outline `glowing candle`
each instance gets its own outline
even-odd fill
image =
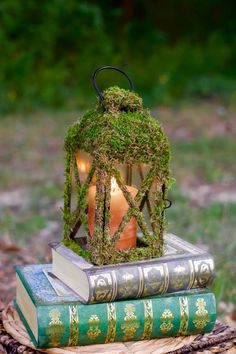
[[[109,224],[111,237],[117,230],[123,217],[127,211],[129,207],[127,202],[125,198],[114,177],[111,180],[111,188],[110,211],[110,220]],[[116,244],[116,249],[119,250],[134,248],[136,247],[137,239],[137,224],[136,220],[133,216],[130,221],[127,223],[125,228]],[[95,202],[96,186],[92,186],[89,188],[88,203],[88,222],[90,233],[92,236],[94,232],[95,220]],[[126,186],[127,189],[134,198],[138,191],[136,188],[130,186]]]
[[[76,162],[79,174],[80,182],[84,183],[83,182],[87,179],[86,178],[91,166],[91,159],[89,155],[83,152],[79,151],[76,154]]]

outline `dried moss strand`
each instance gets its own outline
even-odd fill
[[[77,190],[77,204],[76,209],[75,209],[72,214],[76,217],[70,222],[70,227],[69,238],[73,240],[75,237],[79,229],[83,223],[85,227],[88,232],[87,217],[85,219],[84,215],[87,215],[87,210],[88,206],[87,201],[87,195],[88,189],[94,175],[95,169],[95,164],[92,164],[92,165],[89,172],[87,177],[85,183],[78,187]]]
[[[74,154],[73,155],[72,159],[73,169],[74,175],[76,183],[77,186],[81,186],[80,178],[79,176],[78,169],[76,161],[76,158]]]
[[[104,173],[105,172],[99,169],[96,174],[96,184],[95,205],[96,205],[95,212],[95,224],[94,233],[90,240],[89,245],[89,246],[91,253],[92,261],[96,264],[102,264],[103,262],[103,246],[104,224],[104,216],[105,194]]]
[[[64,200],[64,211],[66,212],[70,212],[71,202],[71,192],[72,184],[71,182],[72,178],[71,159],[71,153],[69,152],[68,151],[66,155],[65,174],[65,181]]]
[[[129,209],[125,215],[124,215],[118,228],[114,234],[113,237],[113,243],[116,244],[116,243],[120,238],[120,237],[124,230],[127,224],[131,219],[133,215],[132,214],[132,209]]]
[[[144,206],[145,202],[146,202],[149,215],[150,219],[151,217],[151,212],[152,210],[148,194],[148,191],[146,191],[145,195],[141,203],[140,204],[140,210],[142,210]],[[144,177],[143,171],[140,164],[138,164],[138,169],[139,175],[142,183],[142,185],[145,178]]]
[[[69,238],[71,239],[69,240],[74,240],[77,233],[82,224],[81,218],[81,214],[79,214],[75,222],[73,227],[71,228]]]
[[[148,234],[147,233],[144,237],[144,241],[148,243],[152,249],[153,246],[156,250],[157,249],[156,245],[160,243],[163,244],[163,236],[161,242],[161,237],[160,233],[157,232],[158,226],[154,218],[153,217],[154,210],[151,206],[150,201],[146,195],[146,194],[150,189],[154,179],[155,177],[158,181],[158,176],[157,174],[156,167],[152,167],[143,181],[142,185],[137,195],[136,196],[135,200],[139,201],[139,204],[140,210],[145,197],[148,202],[151,213],[150,222],[152,227],[153,233],[152,235]],[[155,200],[161,210],[165,210],[163,205],[159,205],[159,201]],[[159,221],[162,223],[162,220]],[[162,185],[160,184],[158,183],[158,185]],[[158,253],[160,253],[159,250]]]
[[[86,180],[77,190],[77,205],[75,210],[74,211],[75,214],[80,212],[81,209],[86,209],[87,205],[87,193],[92,180],[95,172],[95,164],[93,163],[88,173]]]
[[[105,186],[104,206],[104,229],[103,242],[102,259],[106,259],[106,262],[109,263],[112,256],[113,251],[114,253],[115,243],[113,242],[113,238],[111,234],[110,227],[110,218],[111,216],[110,211],[111,191],[111,177],[107,172],[105,178],[106,178],[105,182],[106,188]]]
[[[156,203],[156,205],[153,212],[153,216],[156,220],[160,220],[156,227],[158,228],[159,226],[159,247],[160,255],[162,256],[164,252],[164,241],[163,237],[165,228],[166,227],[165,216],[165,200],[167,192],[167,188],[166,187],[168,175],[166,174],[162,181],[160,181],[162,187],[161,188],[161,195],[156,197],[157,200],[159,196],[159,204]]]
[[[64,237],[65,239],[69,239],[69,230],[70,220],[71,200],[71,196],[72,182],[71,184],[72,178],[71,163],[71,159],[72,157],[71,152],[67,152],[66,154],[65,171],[65,175],[64,194],[64,207],[63,211],[64,225]]]
[[[106,184],[105,199],[105,203],[104,207],[105,207],[104,219],[105,227],[104,226],[105,237],[106,241],[111,239],[110,230],[110,216],[111,218],[110,211],[111,193],[111,176],[107,174],[106,179]]]
[[[81,221],[84,227],[85,231],[87,235],[87,242],[91,237],[90,232],[88,224],[88,215],[87,217],[88,210],[88,206],[81,215]]]
[[[154,237],[151,241],[151,246],[153,254],[152,255],[153,257],[157,256],[161,256],[163,253],[163,216],[164,204],[162,192],[161,190],[157,190],[155,194],[155,206],[154,206],[151,220],[153,227],[153,233]]]
[[[138,192],[135,198],[135,199],[139,204],[139,208],[141,205],[142,199],[144,198],[146,194],[150,189],[154,179],[156,175],[156,168],[154,167],[152,167],[148,173],[145,179],[142,183],[141,187]]]
[[[95,236],[99,236],[100,241],[102,241],[102,237],[104,228],[104,216],[105,196],[105,185],[104,180],[105,180],[104,176],[105,172],[101,170],[100,169],[97,173],[96,193],[95,198],[95,203],[96,207],[95,214],[95,231],[96,229]]]

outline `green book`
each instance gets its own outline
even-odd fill
[[[83,345],[148,339],[210,332],[213,328],[216,318],[216,307],[214,294],[208,290],[192,290],[165,295],[140,299],[85,305],[80,302],[78,296],[53,275],[50,265],[30,265],[16,267],[16,307],[22,320],[26,327],[32,340],[36,347],[42,348]]]

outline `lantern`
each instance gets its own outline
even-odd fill
[[[168,206],[166,196],[169,180],[169,143],[162,129],[157,121],[152,118],[148,110],[143,108],[142,100],[133,90],[133,84],[130,78],[123,70],[108,66],[96,70],[93,77],[93,84],[99,96],[99,101],[95,109],[88,111],[80,120],[69,127],[65,141],[66,157],[64,203],[64,244],[97,265],[134,261],[162,256],[163,252],[164,211]],[[113,69],[125,75],[129,82],[132,90],[127,90],[116,87],[110,87],[102,93],[98,87],[96,80],[98,72],[105,69]]]

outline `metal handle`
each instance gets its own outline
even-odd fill
[[[134,85],[132,80],[128,74],[123,70],[119,68],[112,66],[102,66],[104,67],[97,68],[94,73],[92,78],[93,84],[93,86],[97,93],[101,101],[105,98],[104,97],[97,84],[96,79],[98,73],[103,70],[113,70],[117,71],[121,73],[128,79],[130,86],[131,91],[134,91]]]
[[[172,201],[168,199],[164,199],[164,200],[166,204],[167,205],[163,208],[166,209],[167,209],[171,207],[172,205]]]

